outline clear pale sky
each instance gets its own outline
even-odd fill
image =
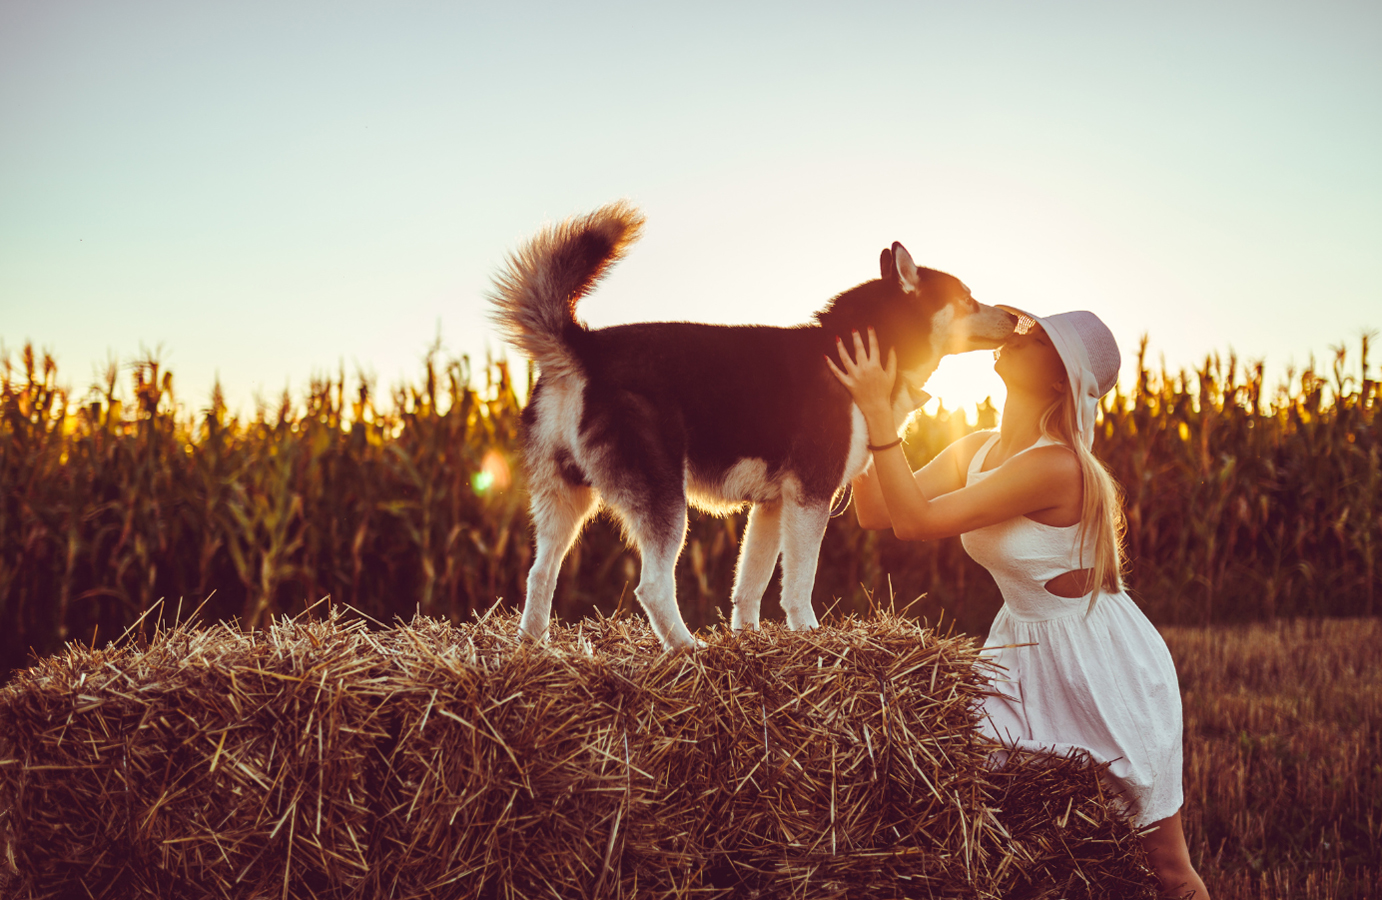
[[[644,239],[579,311],[592,326],[653,319],[802,323],[832,295],[874,275],[880,248],[900,239],[920,263],[953,272],[983,300],[1047,313],[1086,307],[1106,318],[1130,358],[1142,333],[1173,368],[1231,348],[1276,372],[1382,326],[1382,3],[1368,2],[951,3],[310,3],[0,0],[0,342],[13,354],[28,340],[56,354],[62,379],[81,394],[105,361],[160,346],[188,410],[203,408],[218,373],[234,406],[303,392],[313,372],[374,372],[381,388],[416,377],[424,348],[439,334],[448,354],[504,352],[485,318],[484,291],[506,252],[544,223],[627,196],[649,215]],[[1002,392],[986,353],[943,368],[931,388],[952,406]]]

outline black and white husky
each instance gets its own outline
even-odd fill
[[[538,640],[548,631],[552,598],[561,562],[589,517],[604,505],[618,517],[642,558],[641,578],[635,593],[664,645],[673,650],[697,646],[676,605],[674,568],[685,538],[688,505],[720,516],[752,504],[734,576],[732,627],[756,628],[762,595],[781,554],[783,574],[781,602],[791,629],[808,629],[818,624],[810,602],[819,551],[834,496],[869,462],[864,417],[823,361],[839,337],[874,326],[884,354],[896,347],[900,377],[893,393],[898,426],[926,398],[920,389],[945,354],[996,346],[1012,332],[1015,320],[1004,311],[977,303],[963,283],[946,273],[917,267],[900,243],[882,251],[880,276],[834,297],[811,323],[790,328],[653,322],[590,330],[575,316],[575,306],[638,237],[645,219],[633,206],[620,201],[546,229],[508,258],[491,295],[494,323],[513,346],[536,362],[540,375],[523,415],[523,441],[537,546],[519,629]]]

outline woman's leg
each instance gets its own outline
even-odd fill
[[[1151,866],[1161,883],[1162,896],[1168,898],[1192,898],[1196,900],[1208,900],[1209,896],[1203,882],[1192,866],[1183,830],[1180,811],[1153,824],[1154,830],[1143,836],[1142,842]]]

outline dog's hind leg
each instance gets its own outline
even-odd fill
[[[811,601],[820,548],[829,519],[829,503],[802,504],[784,501],[782,515],[782,562],[783,576],[781,604],[786,614],[788,626],[794,630],[813,629],[818,624]]]
[[[732,628],[737,631],[758,627],[762,597],[771,578],[781,550],[781,529],[782,503],[754,503],[749,513],[737,563],[732,594]]]
[[[637,547],[641,560],[640,581],[634,592],[663,646],[671,650],[694,650],[697,644],[681,617],[676,598],[675,567],[685,539],[687,524],[686,438],[680,417],[643,396],[630,391],[593,391],[598,400],[596,411],[583,418],[581,427],[587,446],[599,447],[599,457],[586,467],[592,484],[604,502],[623,523],[626,537]]]
[[[533,490],[531,511],[536,533],[536,550],[534,562],[528,574],[525,603],[520,622],[520,635],[541,641],[547,637],[553,596],[562,562],[585,522],[598,505],[598,495],[592,488],[556,478]]]
[[[651,625],[665,647],[670,650],[694,650],[699,645],[685,624],[678,607],[676,595],[675,568],[685,537],[687,522],[686,506],[683,500],[678,508],[670,508],[671,504],[664,505],[660,512],[638,517],[638,521],[626,520],[638,546],[641,559],[640,581],[634,593],[647,614]]]
[[[684,542],[687,525],[687,506],[680,482],[668,474],[663,477],[632,477],[609,487],[604,499],[624,524],[627,535],[637,547],[641,560],[640,579],[634,594],[646,612],[653,630],[668,650],[691,650],[698,646],[680,614],[676,597],[675,566]]]

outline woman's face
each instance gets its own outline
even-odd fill
[[[1065,388],[1067,377],[1063,362],[1043,329],[1039,325],[1034,324],[1022,334],[1014,333],[995,353],[995,370],[1010,388],[1022,388],[1034,393],[1058,393]]]

